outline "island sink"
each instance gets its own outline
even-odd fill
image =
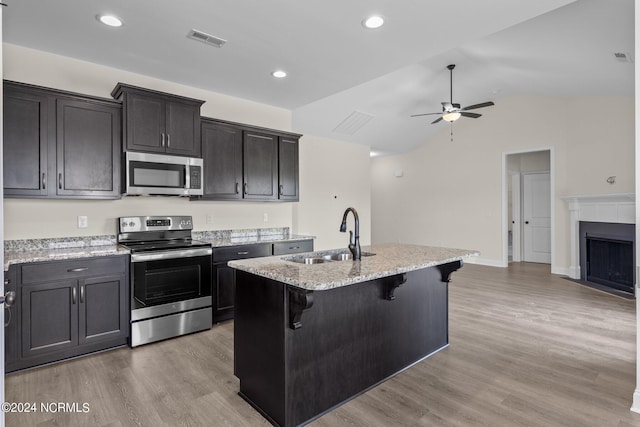
[[[353,260],[353,253],[344,251],[329,253],[321,252],[299,255],[282,258],[283,260],[302,264],[320,264],[335,261],[348,261]],[[375,253],[369,252],[361,252],[361,257],[367,257],[375,255]]]

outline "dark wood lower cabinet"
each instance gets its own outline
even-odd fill
[[[313,251],[313,238],[304,240],[295,240],[283,242],[251,244],[213,248],[213,319],[213,323],[234,319],[234,313],[236,282],[236,270],[227,266],[228,261],[234,260],[296,253]]]
[[[448,276],[462,265],[455,262],[323,291],[309,291],[242,271],[236,271],[236,279],[243,284],[237,287],[234,326],[234,349],[235,373],[240,381],[240,395],[275,425],[289,427],[305,424],[436,352],[448,345]]]
[[[80,260],[21,264],[16,269],[17,283],[17,298],[12,314],[13,327],[19,329],[19,334],[5,337],[10,349],[16,347],[15,338],[19,341],[17,354],[6,362],[6,371],[9,372],[126,344],[129,333],[129,307],[128,256],[114,256]]]

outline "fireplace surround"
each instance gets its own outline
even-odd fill
[[[604,246],[616,246],[616,242],[628,242],[628,238],[620,238],[621,235],[628,235],[630,227],[635,231],[635,194],[631,193],[618,193],[614,194],[577,196],[567,196],[562,198],[567,204],[570,215],[570,264],[567,274],[571,279],[585,280],[583,274],[586,266],[581,258],[582,247],[587,243],[582,241],[581,224],[585,223],[604,224],[610,225],[595,226],[591,231],[594,237],[590,243],[593,251],[606,250]],[[623,257],[628,257],[628,243],[625,243],[610,250],[619,250]],[[633,244],[632,261],[633,269],[632,276],[635,272],[635,244]],[[605,268],[604,265],[595,265],[596,268]],[[635,232],[631,231],[632,237],[635,242]],[[601,276],[605,274],[596,271],[596,275]],[[622,229],[617,229],[616,225],[623,225]],[[602,261],[602,254],[597,258]],[[606,268],[616,267],[610,265]],[[633,277],[632,283],[636,282]]]

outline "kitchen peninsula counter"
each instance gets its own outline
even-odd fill
[[[416,270],[462,260],[468,257],[478,255],[478,251],[406,244],[387,243],[363,247],[363,254],[375,254],[370,256],[363,256],[360,262],[335,261],[319,264],[307,264],[297,263],[290,260],[308,257],[320,257],[339,252],[349,252],[345,249],[322,251],[292,256],[280,256],[230,261],[228,265],[236,269],[281,282],[300,288],[312,291],[326,290],[403,273]]]
[[[309,423],[347,401],[448,346],[448,285],[452,272],[462,267],[463,258],[476,255],[476,251],[397,244],[381,244],[363,248],[363,252],[376,253],[359,261],[333,261],[316,264],[303,264],[292,261],[310,257],[319,258],[339,252],[332,251],[232,261],[228,265],[236,269],[236,288],[234,334],[234,350],[235,372],[240,381],[240,395],[274,425],[290,427]]]

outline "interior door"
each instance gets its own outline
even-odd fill
[[[523,261],[551,264],[551,211],[550,188],[550,173],[523,174],[523,210],[522,214],[523,220]]]

